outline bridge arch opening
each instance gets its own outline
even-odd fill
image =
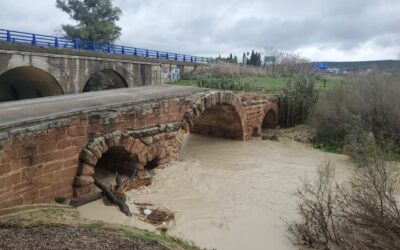
[[[224,104],[220,104],[212,107],[206,108],[204,112],[198,117],[194,119],[193,124],[194,125],[190,128],[190,132],[198,134],[233,139],[239,139],[243,138],[243,130],[241,120],[239,115],[235,109],[230,105]]]
[[[262,126],[262,128],[266,128],[275,129],[277,126],[278,121],[277,120],[277,116],[274,110],[270,109],[271,110],[268,110],[263,119]]]
[[[199,98],[197,101],[193,102],[193,106],[186,111],[182,121],[182,128],[187,132],[204,135],[232,139],[237,139],[244,140],[247,133],[243,130],[246,126],[246,113],[240,97],[231,92],[218,91],[210,93],[205,96]]]
[[[0,102],[14,101],[19,100],[37,98],[51,96],[63,95],[63,91],[56,79],[47,72],[35,67],[29,66],[22,66],[7,71],[0,76]]]
[[[87,92],[105,90],[111,89],[124,88],[128,87],[128,86],[125,80],[120,74],[115,71],[111,69],[105,69],[100,71],[93,74],[92,75],[87,82],[84,87],[83,92]]]
[[[101,157],[97,162],[95,169],[96,174],[100,173],[101,174],[107,172],[113,172],[114,174],[117,172],[121,175],[132,176],[134,173],[136,168],[139,163],[136,157],[134,157],[122,146],[115,146],[108,149]]]

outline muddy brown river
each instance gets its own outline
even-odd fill
[[[156,171],[155,178],[152,185],[141,190],[129,191],[127,204],[135,211],[134,202],[149,202],[162,205],[175,212],[176,224],[169,229],[168,233],[188,241],[192,241],[201,247],[209,248],[237,250],[249,249],[254,250],[262,249],[281,250],[298,249],[289,240],[286,233],[286,223],[297,218],[296,209],[296,199],[293,195],[304,177],[313,178],[317,166],[327,159],[331,160],[336,168],[336,175],[339,180],[348,176],[351,166],[346,156],[342,155],[326,153],[313,149],[310,145],[300,143],[289,140],[277,142],[272,141],[254,140],[244,142],[212,138],[195,135],[187,135],[181,154],[181,160]],[[106,207],[101,200],[79,208],[83,217],[128,225],[154,230],[151,226],[134,218],[129,218],[124,215],[115,207]]]

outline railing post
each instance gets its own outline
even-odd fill
[[[156,54],[157,59],[159,59],[160,55],[158,50]]]
[[[122,54],[125,54],[125,48],[126,47],[122,46],[122,52],[121,50]]]
[[[137,48],[134,48],[134,56],[137,56]]]
[[[78,43],[78,39],[74,39],[74,48],[77,49],[79,48]]]
[[[175,61],[178,61],[178,56],[179,55],[175,54]]]
[[[95,42],[92,42],[92,50],[95,51],[96,50],[96,46]]]
[[[147,48],[146,51],[146,57],[149,57],[149,52]]]
[[[59,46],[59,44],[58,37],[55,37],[55,47],[58,48]]]
[[[109,44],[107,44],[107,49],[108,53],[111,53],[111,45]]]
[[[7,32],[7,42],[11,42],[12,41],[11,37],[11,33],[8,29]]]
[[[186,57],[187,56],[183,55],[183,61],[186,62]]]
[[[32,34],[32,45],[36,45],[37,43],[36,39],[36,35],[34,34]]]
[[[169,53],[167,51],[166,55],[166,59],[169,60]]]

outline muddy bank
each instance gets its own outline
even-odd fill
[[[308,145],[289,140],[273,141],[255,140],[244,142],[211,138],[194,135],[186,137],[181,156],[181,160],[163,169],[157,169],[155,178],[152,185],[142,190],[128,192],[127,202],[131,209],[135,211],[134,202],[149,202],[162,205],[174,211],[176,216],[176,225],[169,228],[169,234],[191,241],[202,247],[222,249],[296,249],[287,238],[286,232],[286,223],[296,218],[296,201],[292,195],[300,184],[300,179],[306,176],[313,179],[317,165],[327,159],[331,160],[336,167],[339,180],[344,178],[349,174],[350,164],[345,156],[320,152]],[[101,201],[86,205],[79,209],[84,217],[152,229],[149,225],[134,218],[127,218],[114,207],[105,207]]]

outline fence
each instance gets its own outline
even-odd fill
[[[98,42],[88,41],[80,39],[73,39],[62,37],[43,35],[31,33],[0,29],[0,41],[5,41],[10,43],[25,44],[29,44],[35,46],[43,46],[64,49],[72,49],[106,53],[124,55],[129,55],[139,57],[152,58],[164,60],[199,63],[207,64],[211,62],[209,58],[193,56],[181,54],[160,51],[138,48]]]

